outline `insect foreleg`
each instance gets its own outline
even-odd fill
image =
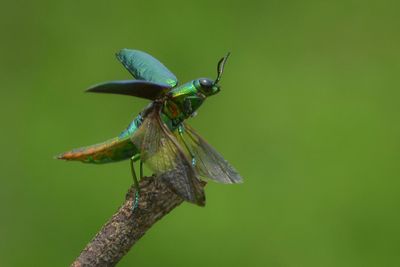
[[[179,124],[178,131],[179,135],[181,139],[189,153],[191,157],[192,162],[191,162],[193,167],[194,166],[196,165],[196,160],[194,154],[191,149],[186,142],[184,136],[183,137],[184,128],[182,124],[180,126]]]

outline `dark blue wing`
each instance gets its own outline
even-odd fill
[[[122,81],[113,81],[100,84],[94,86],[88,89],[87,88],[87,92],[103,93],[117,94],[128,95],[147,99],[154,100],[161,96],[171,88],[171,87],[165,84],[158,83],[140,80],[124,80]]]
[[[116,54],[116,56],[118,59],[124,66],[135,78],[139,80],[144,80],[164,84],[170,87],[174,87],[177,85],[178,81],[174,74],[170,71],[160,62],[156,59],[150,55],[142,51],[126,49],[123,49]]]

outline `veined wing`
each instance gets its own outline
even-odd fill
[[[187,137],[185,140],[189,145],[195,157],[196,163],[196,168],[200,175],[216,181],[222,183],[228,184],[229,183],[242,183],[242,178],[239,174],[221,155],[198,134],[192,127],[185,123],[184,126]]]
[[[150,55],[142,51],[126,49],[123,49],[116,54],[116,56],[118,59],[124,66],[136,79],[159,83],[164,84],[170,87],[174,87],[177,85],[178,81],[175,75],[170,71],[160,62],[156,59]]]
[[[154,100],[161,96],[168,91],[171,87],[165,84],[158,83],[154,82],[139,80],[123,80],[121,81],[112,81],[96,85],[86,90],[87,92],[104,93],[117,94],[128,95],[147,99]]]
[[[142,161],[156,173],[159,174],[160,178],[177,194],[187,201],[197,204],[201,206],[205,205],[205,197],[203,188],[200,181],[197,177],[195,170],[177,142],[174,136],[160,118],[160,113],[161,105],[156,103],[149,109],[141,126],[133,136],[132,141],[140,150],[140,156]]]

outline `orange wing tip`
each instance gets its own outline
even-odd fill
[[[52,157],[54,158],[52,159],[64,159],[63,156],[65,154],[60,154]]]
[[[81,156],[82,153],[77,153],[69,152],[65,152],[67,153],[63,153],[58,155],[54,157],[55,159],[68,160],[74,159],[80,156]]]

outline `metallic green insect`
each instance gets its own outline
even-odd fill
[[[237,183],[242,182],[242,178],[232,166],[185,122],[188,118],[194,116],[197,110],[206,98],[219,92],[220,88],[219,83],[229,53],[218,62],[216,79],[201,78],[193,80],[179,86],[177,78],[158,60],[146,53],[136,50],[122,49],[116,56],[128,71],[133,75],[136,80],[113,81],[104,83],[94,86],[87,90],[89,92],[119,94],[128,95],[148,99],[152,101],[130,124],[119,136],[99,144],[80,148],[59,155],[58,159],[81,161],[85,163],[107,163],[130,159],[132,174],[136,191],[136,206],[140,190],[133,163],[140,160],[140,178],[143,178],[143,162],[162,179],[169,187],[173,191],[185,200],[201,206],[205,206],[205,194],[199,178],[206,178],[223,183]]]

